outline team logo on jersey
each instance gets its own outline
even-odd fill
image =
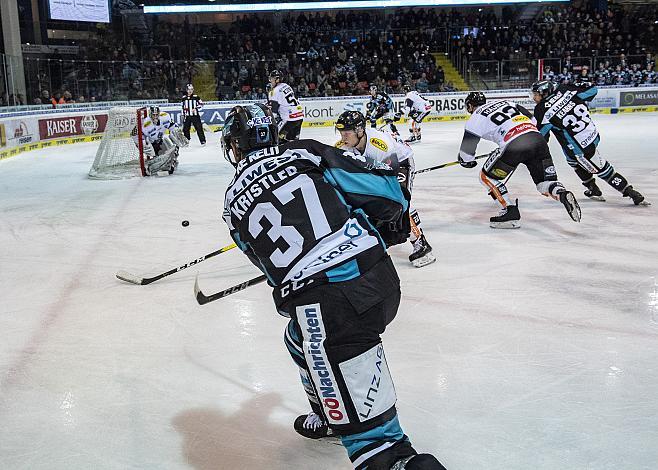
[[[552,165],[550,166],[549,166],[545,169],[545,173],[548,175],[556,175],[556,170],[554,166]]]
[[[259,125],[268,124],[272,124],[272,120],[270,116],[265,116],[261,117],[254,117],[251,119],[249,119],[246,124],[250,127],[254,127]]]
[[[513,122],[526,122],[530,120],[527,116],[521,115],[519,116],[517,116],[512,119]]]
[[[380,150],[385,152],[388,151],[388,146],[385,142],[378,138],[372,137],[374,138],[370,138],[370,143],[375,147]]]

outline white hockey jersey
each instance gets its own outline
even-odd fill
[[[406,94],[405,99],[405,105],[406,111],[408,115],[413,111],[421,113],[427,112],[431,110],[432,106],[428,100],[423,97],[416,91],[412,90]]]
[[[285,83],[279,83],[269,92],[269,101],[278,104],[278,109],[275,110],[279,115],[283,123],[291,121],[297,121],[303,119],[304,115],[303,108],[295,96],[291,87]]]
[[[414,171],[415,167],[413,156],[413,151],[409,145],[388,133],[371,128],[365,130],[367,141],[365,149],[362,155],[356,148],[348,148],[341,140],[336,146],[349,151],[357,155],[361,155],[378,163],[384,163],[388,165],[395,159],[401,164],[405,162],[409,165],[412,172]]]
[[[159,122],[156,124],[149,115],[142,123],[142,134],[145,141],[151,143],[156,143],[161,141],[164,135],[166,130],[177,126],[169,114],[165,112],[161,112],[159,116]]]
[[[477,108],[469,118],[465,126],[465,132],[459,154],[464,161],[474,161],[476,147],[480,139],[488,140],[498,144],[501,151],[511,142],[521,135],[530,132],[539,132],[536,126],[536,121],[530,112],[519,104],[506,100],[488,102]]]

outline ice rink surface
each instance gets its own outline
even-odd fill
[[[264,283],[201,308],[192,296],[195,273],[208,294],[259,274],[237,249],[145,287],[119,282],[113,275],[122,269],[138,274],[156,274],[213,251],[231,242],[221,216],[224,189],[233,172],[217,148],[218,134],[211,134],[208,146],[201,148],[194,135],[190,148],[182,150],[179,169],[172,177],[101,182],[86,179],[98,144],[83,144],[30,152],[0,163],[0,469],[83,469],[350,469],[343,447],[304,439],[294,432],[291,422],[308,408],[295,368],[282,341],[286,320],[275,313],[269,289]],[[539,195],[523,166],[515,173],[507,187],[520,201],[522,229],[492,231],[487,219],[498,210],[477,180],[477,170],[454,166],[417,176],[413,198],[439,262],[419,270],[408,264],[409,243],[391,250],[402,281],[403,301],[397,317],[384,335],[384,345],[396,387],[401,424],[418,450],[436,454],[449,470],[505,469],[630,470],[658,469],[658,114],[595,115],[602,137],[601,152],[654,206],[637,207],[600,181],[607,203],[585,199],[579,182],[552,138],[551,147],[561,181],[579,197],[583,223],[573,223],[560,204]],[[418,168],[455,160],[464,122],[425,124],[422,143],[414,146]],[[332,143],[337,139],[332,129],[303,129],[302,136]]]

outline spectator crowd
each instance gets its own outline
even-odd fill
[[[432,9],[396,9],[393,13],[381,11],[339,11],[335,14],[323,13],[258,14],[236,16],[232,23],[223,25],[153,20],[147,42],[137,44],[134,34],[126,39],[122,24],[100,25],[90,39],[79,42],[79,54],[72,60],[60,56],[37,60],[26,58],[25,64],[29,104],[56,104],[87,101],[166,98],[178,100],[187,84],[200,78],[211,81],[217,99],[265,99],[267,78],[272,69],[280,70],[299,97],[365,94],[372,83],[392,93],[401,93],[404,85],[410,85],[422,92],[455,90],[431,53],[448,53],[458,69],[484,61],[519,61],[525,63],[545,59],[545,76],[564,82],[584,73],[601,85],[632,85],[657,82],[652,53],[656,51],[656,6],[636,6],[622,10],[611,8],[604,12],[570,5],[545,7],[536,17],[525,20],[520,17],[523,7],[506,7],[497,16],[492,8]],[[23,97],[2,94],[0,105],[27,102]]]

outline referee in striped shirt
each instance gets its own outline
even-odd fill
[[[190,129],[193,124],[197,134],[201,145],[206,145],[206,139],[199,113],[203,106],[203,102],[198,95],[194,94],[194,88],[192,84],[187,84],[186,88],[187,94],[182,99],[182,110],[184,119],[183,132],[188,141],[190,138]]]

